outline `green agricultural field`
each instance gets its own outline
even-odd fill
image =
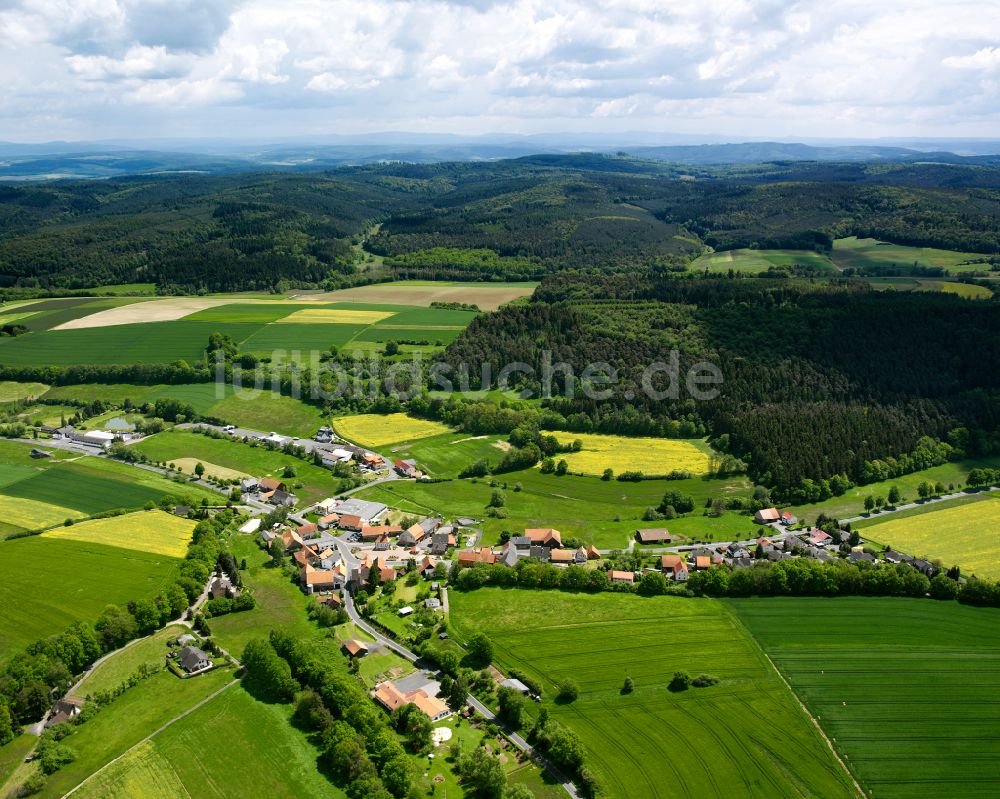
[[[994,700],[1000,693],[1000,611],[918,599],[848,597],[842,598],[748,599],[729,602],[831,738],[868,795],[876,799],[972,799],[1000,794],[1000,735],[1000,706]]]
[[[90,672],[86,676],[73,691],[72,695],[81,699],[99,692],[114,690],[122,684],[143,665],[165,666],[165,654],[168,652],[167,643],[189,632],[188,628],[181,626],[168,626],[145,638],[135,640],[119,651],[113,654]]]
[[[28,733],[24,733],[0,748],[0,795],[8,796],[6,781],[23,766],[24,759],[37,744],[37,737]]]
[[[4,660],[17,650],[38,639],[60,632],[76,620],[94,620],[108,604],[125,605],[130,600],[154,596],[175,578],[180,560],[174,558],[101,545],[39,537],[30,537],[0,542],[0,607],[5,608],[0,618],[0,660]]]
[[[246,339],[261,326],[255,324],[187,321],[150,322],[65,330],[48,330],[0,340],[0,364],[18,366],[95,364],[169,363],[181,359],[191,362],[202,360],[209,335],[214,332],[229,334],[238,342]]]
[[[245,428],[263,431],[275,431],[281,434],[310,438],[328,421],[320,408],[295,399],[268,391],[252,392],[248,390],[231,394],[226,398],[208,407],[204,412],[208,415]]]
[[[290,723],[291,706],[258,702],[239,686],[233,686],[122,759],[92,780],[76,795],[83,799],[136,799],[153,796],[195,796],[204,797],[261,796],[292,799],[330,797],[334,799],[345,796],[315,768],[318,751],[305,734]]]
[[[55,799],[62,796],[165,724],[227,684],[233,679],[232,668],[220,668],[191,679],[181,679],[165,670],[145,680],[103,708],[99,714],[77,729],[65,742],[76,752],[76,760],[49,776],[43,789],[38,795],[44,799]],[[169,791],[158,796],[177,796]]]
[[[988,271],[988,265],[981,263],[968,263],[983,260],[984,256],[980,254],[965,253],[926,247],[925,248],[891,244],[871,239],[859,239],[855,236],[835,240],[831,256],[833,262],[839,269],[852,268],[879,268],[902,267],[944,268],[953,273],[973,271]]]
[[[724,480],[694,479],[673,481],[651,480],[635,482],[604,481],[596,477],[542,474],[537,468],[500,475],[496,478],[504,487],[506,519],[485,518],[482,524],[487,542],[495,541],[502,530],[515,531],[529,527],[554,527],[567,536],[577,537],[600,548],[625,548],[635,529],[653,525],[666,527],[688,537],[731,541],[731,534],[740,528],[751,534],[755,528],[751,518],[727,514],[717,519],[701,515],[705,501],[711,497],[749,494],[752,487],[743,477]],[[436,483],[392,482],[374,486],[359,493],[360,498],[382,502],[409,514],[439,513],[451,518],[463,515],[483,520],[493,490],[485,479],[476,481],[466,479]],[[646,508],[658,506],[666,490],[678,490],[695,498],[696,510],[687,517],[667,522],[643,522],[642,516]]]
[[[461,637],[482,630],[490,637],[500,669],[518,668],[535,677],[544,687],[544,706],[551,717],[577,733],[586,748],[585,763],[609,796],[722,798],[815,796],[830,799],[853,796],[849,777],[762,653],[721,603],[708,599],[646,598],[623,594],[579,595],[550,591],[483,589],[467,593],[451,592],[451,626]],[[673,694],[667,686],[675,670],[718,677],[718,685]],[[579,698],[570,704],[553,703],[556,683],[570,677],[579,685]],[[626,675],[636,685],[633,694],[620,693]]]
[[[261,446],[253,446],[233,439],[216,439],[196,433],[182,430],[170,430],[152,436],[134,445],[136,449],[155,461],[170,462],[175,459],[193,458],[257,476],[279,475],[287,465],[293,466],[297,474],[296,478],[288,478],[287,482],[294,487],[301,484],[301,488],[292,488],[303,505],[316,501],[330,495],[338,486],[330,470]]]
[[[126,479],[120,479],[91,468],[88,458],[80,462],[67,462],[55,464],[27,478],[3,487],[2,494],[6,497],[12,497],[75,509],[86,515],[116,508],[141,508],[149,501],[158,501],[165,493],[185,493],[184,487],[178,486],[171,492],[172,484],[160,478],[161,487],[156,488]]]
[[[994,457],[950,462],[939,466],[880,482],[851,488],[843,496],[837,497],[815,504],[795,506],[789,509],[801,519],[812,521],[821,512],[835,518],[851,518],[865,513],[864,500],[869,495],[886,497],[892,485],[897,485],[905,501],[914,501],[918,498],[917,488],[921,482],[940,483],[947,487],[953,485],[957,489],[963,487],[969,472],[974,468],[1000,468],[1000,458]]]
[[[884,515],[881,520],[859,527],[866,540],[890,546],[895,550],[942,561],[947,566],[958,564],[964,573],[992,579],[1000,578],[1000,535],[996,534],[1000,526],[1000,499],[993,493],[976,495],[965,501],[942,503],[933,503],[920,509],[920,513],[906,516],[904,512]]]
[[[32,331],[45,331],[67,322],[84,317],[103,310],[132,304],[143,300],[143,298],[131,297],[129,298],[59,298],[36,301],[19,307],[18,311],[30,312],[31,316],[26,318],[22,323]]]
[[[240,343],[240,349],[244,351],[270,355],[274,350],[299,351],[302,358],[307,359],[310,351],[322,351],[329,350],[331,346],[342,347],[352,339],[368,329],[368,325],[334,324],[306,324],[286,323],[266,325]]]

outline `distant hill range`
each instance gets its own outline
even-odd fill
[[[392,162],[425,164],[449,161],[488,161],[535,156],[591,153],[624,155],[643,160],[702,166],[792,162],[868,162],[929,163],[1000,166],[1000,140],[914,140],[903,143],[832,143],[814,144],[768,141],[733,143],[717,142],[659,144],[655,142],[677,140],[678,136],[650,134],[625,134],[620,137],[592,134],[468,137],[431,134],[390,133],[367,136],[341,136],[283,141],[233,142],[222,140],[165,140],[145,142],[54,142],[31,144],[0,142],[0,180],[96,179],[140,175],[197,173],[202,174],[227,174],[252,171],[316,172],[340,167]]]

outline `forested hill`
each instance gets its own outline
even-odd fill
[[[1000,306],[931,293],[878,294],[862,286],[814,286],[803,283],[746,279],[696,280],[625,276],[594,277],[563,274],[545,280],[530,304],[479,317],[446,351],[446,360],[458,364],[525,362],[540,370],[546,349],[554,362],[571,363],[578,375],[589,362],[607,362],[616,368],[622,383],[616,398],[603,402],[555,397],[549,404],[572,430],[664,435],[710,434],[733,454],[747,461],[752,477],[794,497],[803,476],[817,482],[840,476],[855,482],[869,478],[873,460],[888,461],[887,469],[902,468],[892,461],[922,449],[921,436],[930,436],[974,454],[997,450],[1000,409]],[[680,352],[682,375],[696,361],[707,360],[719,365],[724,380],[717,400],[697,402],[682,393],[677,400],[648,399],[640,382],[645,365],[667,359],[674,348]]]
[[[856,234],[896,242],[992,254],[1000,251],[1000,167],[947,164],[778,162],[753,166],[689,166],[583,153],[575,155],[543,155],[488,163],[386,164],[310,174],[263,173],[219,176],[179,175],[94,181],[58,181],[41,185],[0,185],[0,286],[61,290],[137,282],[155,283],[162,291],[217,291],[342,285],[397,277],[482,280],[537,278],[569,268],[605,273],[651,268],[682,270],[708,244],[719,249],[739,246],[828,247],[833,237]],[[362,240],[369,253],[385,258],[375,262],[357,246]]]

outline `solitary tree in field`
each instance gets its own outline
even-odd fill
[[[627,675],[625,679],[623,685],[622,692],[627,694],[633,692],[634,688],[634,684],[632,678]]]
[[[613,479],[614,475],[612,468],[606,468],[602,475],[602,480],[609,481]]]
[[[204,465],[199,461],[194,468],[194,473],[197,478],[201,479],[205,473],[205,469]]]

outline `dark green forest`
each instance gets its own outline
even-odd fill
[[[1000,252],[1000,168],[976,165],[791,163],[717,167],[682,166],[623,157],[581,154],[569,156],[536,156],[504,161],[374,165],[303,174],[178,175],[32,184],[0,184],[0,288],[58,292],[110,284],[154,283],[161,293],[335,287],[400,278],[495,280],[534,279],[569,269],[603,273],[643,270],[680,271],[708,245],[721,249],[746,246],[826,249],[834,237],[856,234],[898,243],[941,247],[990,255]],[[386,259],[373,265],[356,244]]]
[[[671,436],[710,435],[720,448],[747,462],[752,478],[794,497],[807,477],[821,493],[828,490],[821,481],[865,482],[929,466],[959,452],[975,455],[998,451],[1000,420],[1000,312],[996,303],[978,303],[940,294],[878,293],[860,284],[814,285],[804,281],[582,275],[563,273],[543,281],[530,303],[478,317],[444,354],[450,364],[525,362],[536,370],[522,384],[540,394],[543,359],[571,364],[578,376],[588,363],[605,362],[615,368],[620,384],[613,400],[567,399],[559,381],[547,406],[561,416],[569,430]],[[717,399],[697,401],[682,390],[676,399],[650,399],[642,389],[642,372],[648,364],[667,361],[671,350],[679,351],[681,375],[700,360],[716,363],[724,377]]]

